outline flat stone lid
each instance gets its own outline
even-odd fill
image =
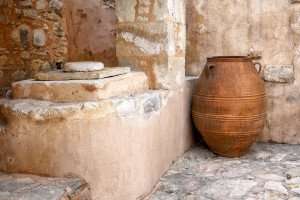
[[[98,71],[104,69],[104,64],[101,62],[97,62],[85,61],[83,62],[68,62],[64,64],[63,71],[68,72],[81,72]]]
[[[104,69],[100,71],[86,72],[67,72],[59,71],[43,72],[37,73],[34,77],[35,80],[40,81],[55,81],[76,80],[85,80],[100,79],[121,75],[126,74],[130,72],[131,71],[130,67],[113,67],[111,68],[104,68]]]

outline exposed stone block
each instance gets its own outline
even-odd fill
[[[42,29],[37,29],[33,30],[33,44],[36,46],[41,47],[45,45],[47,40],[46,34],[44,30]]]
[[[26,17],[34,19],[38,19],[38,14],[37,10],[33,9],[24,9],[22,10],[23,12],[24,17]]]
[[[43,72],[37,73],[34,77],[35,80],[42,81],[52,81],[71,80],[82,80],[101,79],[115,76],[129,73],[132,70],[128,67],[114,67],[112,68],[104,68],[103,70],[92,72],[67,72],[59,71]],[[1,78],[1,73],[0,76]]]
[[[264,80],[266,81],[284,83],[288,83],[293,82],[295,78],[294,75],[294,66],[292,65],[267,65],[264,70]]]
[[[17,28],[13,30],[11,34],[11,38],[17,43],[19,43],[22,48],[28,48],[30,41],[31,29],[28,25],[24,24],[22,24],[17,27]]]
[[[48,5],[48,1],[46,0],[37,0],[36,3],[36,8],[37,10],[41,10],[46,9]]]
[[[19,6],[24,7],[31,7],[32,5],[32,0],[21,0],[19,1],[18,2]]]
[[[60,81],[40,81],[28,80],[17,82],[12,85],[12,93],[14,99],[26,98],[44,100],[56,102],[67,102],[90,101],[94,101],[120,96],[124,96],[131,95],[142,92],[148,90],[148,81],[146,75],[142,72],[134,72],[126,74],[109,78],[94,80],[82,80]]]
[[[53,9],[57,12],[60,12],[62,10],[63,6],[63,1],[61,0],[50,0],[49,3],[49,7]]]

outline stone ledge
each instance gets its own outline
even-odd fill
[[[45,121],[51,119],[59,119],[63,120],[68,119],[80,119],[84,118],[89,119],[94,119],[103,118],[111,115],[115,115],[119,117],[141,116],[148,117],[154,112],[158,112],[166,105],[168,101],[176,92],[172,90],[149,90],[145,92],[133,95],[128,95],[121,97],[117,97],[95,101],[73,102],[53,102],[41,100],[27,99],[8,99],[6,98],[0,99],[0,114],[5,117],[5,119],[12,117],[26,117],[38,121]],[[185,77],[185,87],[193,88],[199,77]],[[0,132],[5,129],[5,124],[0,124]]]
[[[90,189],[86,182],[79,178],[49,178],[36,176],[32,175],[16,174],[8,174],[0,173],[0,200],[18,200],[22,199],[27,200],[37,200],[41,199],[46,200],[55,200],[91,200]]]
[[[0,112],[7,118],[15,116],[25,116],[37,121],[43,121],[51,119],[60,119],[101,118],[111,115],[116,115],[120,117],[125,117],[137,115],[147,115],[160,110],[165,104],[172,92],[163,90],[157,90],[131,96],[126,96],[117,98],[113,98],[100,101],[77,102],[69,103],[59,103],[28,99],[19,99],[15,100],[7,99],[0,99]]]

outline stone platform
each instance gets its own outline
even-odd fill
[[[18,174],[5,174],[0,172],[0,200],[92,200],[89,187],[87,183],[81,179],[77,178],[49,178],[30,175]]]
[[[148,90],[148,80],[146,76],[143,72],[133,72],[121,75],[102,79],[90,80],[74,80],[52,81],[42,81],[28,80],[12,83],[12,93],[14,99],[30,99],[43,100],[55,102],[67,102],[90,101],[96,101],[110,98],[123,96],[132,95],[143,92]]]
[[[0,100],[0,114],[3,124],[0,130],[0,170],[11,173],[23,172],[33,174],[44,174],[48,176],[61,177],[70,174],[74,174],[85,179],[91,187],[93,200],[125,200],[142,199],[151,192],[161,176],[165,173],[174,160],[178,159],[193,143],[191,118],[190,114],[191,102],[191,93],[194,83],[190,80],[177,90],[171,91],[163,90],[147,91],[138,94],[112,98],[99,101],[71,102],[61,103],[28,99],[6,99]],[[70,93],[65,88],[64,93]]]
[[[243,200],[300,200],[300,145],[265,144],[259,143],[253,147],[250,153],[244,157],[233,159],[221,157],[214,154],[209,151],[203,146],[199,146],[186,153],[184,157],[177,161],[161,180],[157,187],[157,191],[148,200]]]

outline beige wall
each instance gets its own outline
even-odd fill
[[[300,62],[299,58],[300,33],[299,29],[300,25],[300,6],[299,1],[275,0],[226,0],[222,1],[216,0],[188,0],[187,19],[188,34],[187,49],[187,74],[196,75],[200,73],[205,64],[207,57],[214,56],[246,55],[259,56],[263,58],[257,61],[262,63],[264,68],[261,74],[262,78],[266,80],[266,84],[268,99],[268,114],[265,131],[262,137],[262,141],[268,141],[288,143],[300,143],[299,123],[300,113],[300,94],[299,90],[300,84]]]
[[[115,66],[118,64],[116,54],[116,27],[117,21],[115,11],[115,0],[110,0],[106,1],[102,0],[90,0],[86,1],[78,0],[65,0],[65,13],[67,24],[69,54],[69,60],[75,61],[84,60],[99,60],[103,62],[108,66]]]

